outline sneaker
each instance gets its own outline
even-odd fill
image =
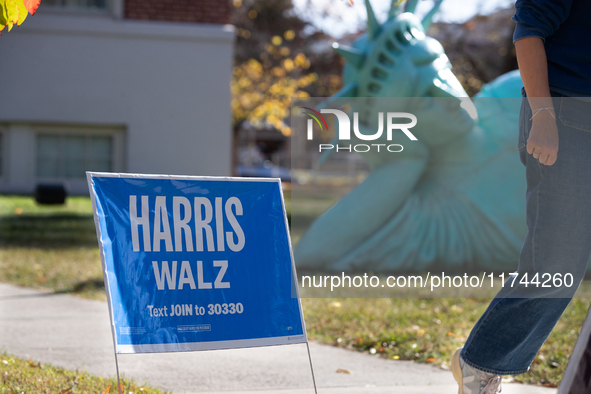
[[[501,376],[481,371],[474,368],[464,362],[460,355],[461,348],[458,348],[452,357],[451,366],[453,375],[459,386],[458,394],[495,394],[501,392]]]

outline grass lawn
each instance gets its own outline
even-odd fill
[[[90,199],[82,197],[69,197],[65,206],[38,206],[31,197],[7,196],[0,196],[0,281],[44,290],[79,294],[88,298],[106,299],[104,292],[104,286]]]
[[[27,361],[5,354],[0,354],[0,393],[48,393],[59,393],[64,394],[87,393],[118,394],[116,378],[107,379],[89,374],[85,372],[75,372],[35,362],[31,360]],[[163,392],[159,390],[139,385],[132,381],[121,379],[122,393],[146,394],[151,393],[157,394]]]
[[[329,299],[302,299],[309,337],[318,341],[391,359],[410,360],[440,365],[446,369],[453,351],[464,342],[474,324],[489,303],[489,299]],[[0,196],[0,281],[50,291],[70,293],[89,298],[106,300],[90,201],[88,198],[70,198],[64,207],[37,206],[31,197]],[[555,386],[559,383],[590,304],[589,299],[575,299],[571,303],[555,329],[537,356],[529,373],[515,377],[520,382]],[[324,209],[327,200],[322,207],[313,205],[312,210]],[[293,236],[298,236],[303,230],[297,227]],[[288,211],[291,207],[288,193],[286,199]],[[299,219],[295,216],[291,219],[297,223]],[[310,222],[307,217],[302,223]]]

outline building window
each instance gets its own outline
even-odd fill
[[[42,5],[46,6],[59,7],[71,9],[88,9],[107,10],[107,0],[43,0]]]
[[[82,135],[54,134],[37,134],[37,150],[36,154],[37,162],[36,176],[41,179],[56,178],[64,178],[69,179],[86,177],[85,171],[110,172],[113,168],[113,142],[111,136]]]

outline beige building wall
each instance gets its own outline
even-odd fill
[[[231,175],[231,145],[230,83],[233,58],[234,31],[232,26],[124,20],[109,14],[44,14],[40,12],[0,37],[2,61],[0,68],[0,85],[3,93],[0,97],[0,193],[32,193],[38,183],[64,182],[70,194],[88,194],[86,179],[64,176],[48,177],[44,168],[40,168],[39,135],[46,135],[52,138],[84,137],[87,141],[106,136],[111,142],[110,169],[115,172],[191,175]]]

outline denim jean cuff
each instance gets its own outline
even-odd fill
[[[488,368],[482,367],[472,362],[466,358],[464,353],[464,349],[463,348],[460,354],[463,361],[467,364],[476,369],[480,371],[497,375],[517,375],[525,373],[529,371],[529,367],[526,369],[521,370],[503,371]]]

